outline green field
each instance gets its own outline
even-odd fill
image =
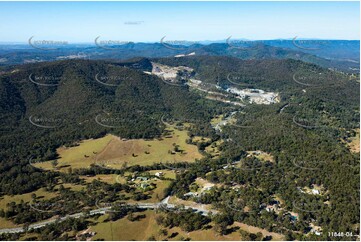
[[[57,196],[57,194],[55,193],[46,192],[43,188],[40,188],[40,189],[34,192],[11,196],[7,195],[2,196],[0,199],[0,209],[5,209],[8,203],[12,202],[19,203],[23,200],[24,202],[28,202],[32,201],[31,195],[34,193],[38,198],[43,199],[49,199]]]
[[[218,140],[214,142],[210,145],[205,148],[205,151],[211,155],[213,156],[211,157],[216,157],[220,155],[221,151],[220,153],[219,146],[225,141],[221,140]]]
[[[48,170],[56,169],[65,172],[69,167],[76,168],[88,168],[91,164],[95,164],[113,169],[118,169],[124,166],[143,165],[149,165],[158,162],[177,162],[181,161],[192,162],[203,157],[199,152],[196,145],[188,144],[185,142],[189,137],[186,130],[180,130],[168,127],[168,134],[159,139],[146,140],[144,139],[136,139],[126,140],[112,135],[108,135],[102,138],[87,140],[80,142],[79,146],[68,148],[61,147],[57,150],[59,157],[57,166],[53,167],[51,161],[44,162],[35,164],[36,167]],[[175,150],[175,145],[178,145],[178,151]]]
[[[0,199],[0,209],[8,210],[7,209],[7,204],[12,202],[19,203],[22,201],[27,202],[31,202],[32,200],[31,196],[33,193],[36,194],[37,198],[40,199],[50,199],[58,195],[55,193],[46,192],[43,188],[40,189],[34,192],[11,196],[7,195],[2,196]],[[0,218],[0,228],[10,228],[17,227],[20,225],[14,223],[9,220],[7,220],[4,218]]]
[[[360,129],[356,129],[356,136],[351,138],[350,139],[351,142],[348,145],[348,146],[351,151],[351,152],[355,153],[359,153],[360,151]]]
[[[143,241],[148,239],[153,236],[157,240],[180,240],[183,238],[190,238],[193,240],[200,240],[204,241],[206,240],[215,241],[219,240],[223,241],[230,240],[241,240],[240,232],[236,231],[228,235],[224,236],[217,235],[213,229],[201,230],[195,231],[188,233],[183,231],[179,228],[167,228],[168,236],[160,235],[159,230],[165,228],[156,224],[155,217],[158,215],[153,211],[148,211],[150,210],[138,214],[145,214],[146,218],[140,220],[132,222],[125,218],[112,222],[102,222],[91,228],[91,230],[96,232],[96,235],[91,239],[94,240],[98,239],[111,240],[118,240],[122,241],[127,240],[134,240]],[[169,238],[169,235],[176,232],[179,234],[173,238]]]
[[[91,183],[94,180],[99,180],[103,182],[110,183],[108,184],[113,184],[119,182],[117,183],[122,183],[122,184],[126,182],[125,178],[123,176],[119,176],[116,174],[96,174],[98,175],[87,177],[89,176],[80,176],[80,178],[85,180],[87,183]]]
[[[93,163],[96,156],[97,155],[93,153],[98,153],[102,151],[106,147],[108,143],[116,137],[110,135],[97,139],[92,139],[81,141],[78,146],[68,148],[62,147],[58,148],[57,152],[60,158],[57,160],[59,164],[57,165],[57,169],[64,172],[70,167],[75,168],[88,168]],[[46,162],[38,163],[35,164],[36,167],[48,170],[54,169],[50,161]]]

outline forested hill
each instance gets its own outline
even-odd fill
[[[166,193],[184,194],[190,191],[189,187],[198,177],[219,185],[210,194],[200,197],[201,204],[211,204],[228,219],[286,234],[289,240],[302,238],[299,232],[309,233],[309,223],[315,222],[323,228],[325,237],[328,231],[357,231],[356,226],[359,220],[359,153],[351,152],[346,143],[359,127],[359,76],[342,73],[293,59],[244,60],[234,57],[216,56],[189,56],[165,58],[136,58],[125,61],[70,60],[14,66],[0,74],[0,195],[22,194],[57,184],[58,178],[66,176],[59,171],[44,171],[36,168],[29,163],[57,159],[56,149],[62,146],[68,147],[77,145],[80,140],[102,137],[109,133],[124,138],[159,138],[167,126],[161,119],[169,116],[181,122],[194,123],[187,130],[189,135],[208,138],[196,145],[204,157],[188,165],[184,172],[179,172]],[[277,102],[257,104],[244,101],[239,106],[229,101],[241,101],[226,91],[230,88],[257,93],[277,93]],[[158,162],[147,166],[134,166],[130,164],[123,170],[112,171],[98,167],[86,167],[71,173],[69,179],[80,181],[79,174],[106,174],[116,172],[165,169]],[[281,198],[285,214],[262,213],[260,204],[267,203],[275,196]],[[223,126],[220,132],[210,124],[221,115],[228,117],[233,114],[234,122]],[[325,196],[315,196],[301,192],[303,187],[310,187],[315,184],[323,188]],[[261,162],[258,158],[246,156],[251,151],[262,151],[272,155],[273,161]],[[181,77],[173,82],[161,78],[165,70],[171,70]],[[218,142],[219,156],[213,156],[204,149]],[[285,211],[297,211],[299,220],[295,223]],[[230,99],[225,101],[211,97],[214,92]],[[237,205],[238,197],[244,200],[238,205],[243,209],[232,209],[227,204]],[[245,206],[252,208],[250,212],[244,211]],[[240,190],[234,189],[236,183]]]
[[[55,149],[61,145],[69,145],[78,140],[103,136],[107,133],[111,133],[128,138],[153,137],[159,136],[163,128],[160,124],[161,115],[168,114],[178,117],[209,120],[211,116],[211,105],[206,105],[199,95],[189,92],[187,88],[179,88],[167,84],[157,77],[142,72],[139,68],[148,68],[149,61],[141,59],[136,62],[111,63],[103,61],[62,61],[19,66],[8,73],[2,74],[0,79],[1,145],[0,163],[1,179],[1,192],[14,193],[35,190],[34,184],[38,184],[45,179],[32,174],[36,170],[27,164],[29,157],[45,159],[53,158],[55,154]],[[18,174],[21,181],[22,186],[10,186],[11,182]]]
[[[62,145],[71,145],[74,141],[102,136],[108,133],[131,138],[159,136],[164,128],[160,123],[160,118],[165,114],[184,119],[202,120],[206,123],[223,109],[223,103],[205,99],[187,86],[172,86],[155,76],[143,72],[151,70],[150,59],[138,58],[127,61],[104,61],[72,60],[40,63],[17,66],[0,75],[0,94],[1,136],[0,140],[1,150],[0,156],[1,192],[11,194],[35,190],[47,178],[28,165],[28,158],[43,160],[54,158],[56,148]],[[308,113],[312,110],[317,110],[317,115],[323,112],[329,113],[323,121],[336,127],[337,137],[341,137],[345,132],[358,126],[358,101],[359,95],[357,82],[348,76],[330,71],[311,64],[293,60],[249,60],[245,61],[229,57],[187,57],[183,58],[174,58],[152,59],[152,61],[175,66],[183,65],[194,68],[196,78],[205,82],[228,86],[247,83],[252,87],[280,93],[281,103],[272,105],[272,110],[277,110],[286,104],[303,104],[303,112]],[[316,86],[305,86],[295,82],[295,74],[298,79]],[[22,186],[9,186],[15,178]],[[314,83],[314,74],[324,73]],[[103,125],[99,125],[99,120]]]

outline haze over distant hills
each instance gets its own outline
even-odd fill
[[[7,65],[69,59],[127,59],[135,57],[168,57],[192,53],[196,55],[223,56],[230,56],[242,59],[283,59],[287,58],[294,59],[316,64],[328,68],[333,68],[352,73],[358,72],[359,68],[360,42],[356,40],[307,40],[300,39],[290,40],[266,40],[252,41],[236,39],[234,40],[229,39],[219,43],[213,43],[210,41],[189,42],[183,41],[176,45],[174,41],[170,43],[166,41],[157,43],[135,43],[131,42],[119,45],[91,44],[68,44],[60,46],[52,46],[55,50],[48,50],[36,49],[28,44],[4,45],[0,45],[0,65]]]

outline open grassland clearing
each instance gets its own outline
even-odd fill
[[[150,165],[159,162],[178,162],[183,161],[188,162],[192,162],[203,157],[199,151],[196,145],[188,144],[185,142],[189,137],[186,130],[180,130],[169,127],[165,135],[158,139],[134,139],[126,140],[112,135],[108,135],[102,138],[87,140],[80,142],[79,146],[67,148],[62,147],[57,150],[59,157],[57,166],[55,168],[51,161],[33,164],[37,167],[48,170],[55,169],[65,172],[69,167],[73,168],[89,168],[91,164],[95,164],[101,166],[111,169],[119,169],[125,166],[142,165]]]
[[[222,115],[217,116],[211,119],[211,122],[210,122],[212,126],[214,126],[221,122],[223,120],[224,116],[223,113]]]
[[[61,147],[56,150],[59,155],[58,164],[55,169],[54,167],[50,161],[39,163],[34,164],[36,167],[48,170],[54,170],[54,169],[64,172],[70,167],[74,169],[75,168],[89,168],[92,163],[94,163],[97,154],[103,150],[111,140],[118,138],[112,135],[111,135],[107,135],[103,137],[98,139],[92,139],[81,141],[78,146],[71,147],[67,148],[65,147]]]
[[[192,138],[192,142],[196,143],[200,142],[199,143],[203,142],[207,142],[211,140],[211,139],[207,137],[195,136]]]
[[[151,197],[150,199],[144,200],[144,202],[149,203],[155,203],[159,202],[165,198],[165,190],[171,183],[171,181],[159,180],[157,181],[156,181],[153,183],[157,186],[155,188],[148,193]]]
[[[11,196],[7,195],[5,195],[0,198],[0,209],[8,210],[7,205],[7,204],[13,202],[17,204],[21,203],[21,201],[26,202],[31,202],[32,200],[32,194],[36,194],[37,199],[40,200],[45,200],[50,199],[57,196],[57,194],[55,193],[45,191],[42,187],[40,189],[34,192]],[[19,224],[16,224],[9,220],[0,217],[0,227],[1,229],[6,228],[10,228],[19,227]]]
[[[152,175],[156,175],[154,174],[159,173],[161,172],[162,173],[162,177],[164,178],[171,179],[176,179],[176,174],[175,170],[152,170],[148,172]]]
[[[274,157],[270,154],[266,152],[258,150],[254,151],[247,151],[249,157],[255,157],[260,160],[263,161],[267,161],[274,162]]]
[[[86,188],[82,185],[76,184],[67,183],[63,183],[65,184],[62,184],[65,189],[68,189],[72,191],[80,191]]]
[[[127,166],[140,165],[150,165],[159,162],[177,162],[181,161],[192,162],[203,157],[199,152],[197,146],[185,143],[189,137],[186,130],[179,130],[171,128],[167,128],[168,132],[162,138],[149,140],[141,139],[136,139],[125,141],[118,139],[113,139],[101,153],[97,157],[97,162],[105,161],[109,161],[109,166],[116,168],[126,164]],[[128,146],[124,144],[128,142]]]
[[[97,180],[111,184],[118,183],[116,182],[124,184],[126,181],[126,179],[122,176],[115,174],[98,174],[94,176],[80,176],[80,178],[85,180],[85,182],[90,183],[94,180]]]
[[[355,132],[356,130],[356,136],[349,139],[350,143],[349,141],[348,146],[351,152],[355,153],[359,153],[360,151],[360,129],[356,129]]]
[[[220,152],[219,147],[223,142],[223,140],[218,140],[214,142],[205,148],[205,151],[211,155],[212,157],[216,157],[220,155],[221,151]]]
[[[0,229],[14,228],[19,227],[19,225],[14,223],[11,221],[4,218],[0,217]]]
[[[153,237],[157,240],[181,240],[189,237],[191,240],[206,241],[214,241],[218,240],[222,241],[231,240],[242,240],[239,231],[236,231],[224,236],[218,235],[212,228],[190,232],[189,233],[182,231],[179,227],[168,228],[158,225],[155,219],[158,215],[153,211],[147,211],[135,214],[145,214],[146,217],[137,221],[131,222],[126,217],[113,222],[101,222],[91,228],[91,232],[95,230],[96,234],[93,240],[101,239],[108,240],[134,240],[143,241]],[[161,234],[159,230],[164,229],[167,231],[167,235]],[[104,220],[104,218],[100,218],[100,220]]]
[[[270,232],[264,229],[256,227],[242,223],[238,222],[235,222],[234,225],[241,227],[239,228],[250,233],[254,233],[255,234],[259,232],[261,232],[265,238],[265,236],[272,236],[272,240],[275,240],[280,241],[285,240],[284,235],[278,233]]]
[[[201,194],[201,193],[206,192],[213,187],[217,187],[220,185],[212,183],[202,178],[196,178],[195,182],[192,184],[195,184],[197,189],[197,192]]]
[[[20,203],[21,201],[28,202],[32,201],[32,194],[36,194],[36,197],[39,199],[50,199],[57,196],[57,194],[55,193],[45,191],[44,188],[40,188],[40,189],[34,192],[27,193],[19,195],[9,196],[10,195],[5,195],[0,198],[0,209],[6,209],[8,203],[14,202],[16,203]]]

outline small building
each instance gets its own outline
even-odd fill
[[[148,187],[150,185],[146,183],[141,183],[140,186],[143,190],[144,189]]]
[[[145,177],[140,176],[136,178],[137,180],[146,181],[149,179],[146,177]]]
[[[316,195],[320,195],[320,191],[316,189],[312,189],[312,194]]]
[[[273,206],[271,205],[267,205],[265,209],[267,212],[270,212],[275,210]]]
[[[265,209],[267,212],[275,212],[279,211],[279,206],[278,204],[274,204],[272,205],[270,204],[266,206]]]
[[[164,176],[164,173],[162,172],[157,172],[156,171],[155,176],[159,177],[159,178]]]
[[[197,197],[198,195],[198,193],[194,192],[190,192],[186,193],[182,196],[187,197]]]
[[[318,236],[320,236],[322,233],[322,229],[320,229],[319,227],[317,228],[310,229],[312,230],[310,232]]]
[[[204,191],[210,191],[211,190],[213,186],[206,186],[208,187],[204,187],[203,190]]]

